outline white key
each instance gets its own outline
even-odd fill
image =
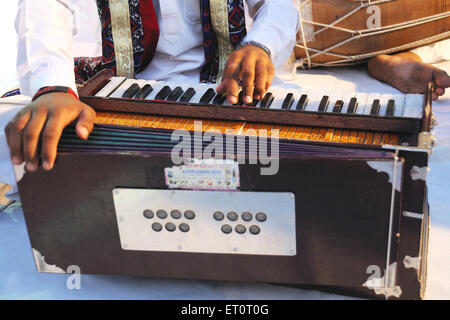
[[[420,118],[422,118],[423,111],[424,107],[424,95],[420,94],[406,94],[405,99],[405,101],[403,113],[403,117]]]
[[[364,115],[370,115],[373,103],[376,99],[380,100],[380,103],[381,105],[380,94],[374,93],[370,93],[367,98],[365,106],[360,106],[363,107],[364,107],[363,112]],[[381,114],[380,112],[379,114]]]
[[[157,95],[164,86],[168,84],[164,81],[157,81],[151,80],[144,83],[149,84],[152,86],[153,90],[146,98],[146,100],[155,100],[156,95]],[[171,89],[173,89],[172,86]]]
[[[108,83],[100,90],[94,95],[97,97],[107,97],[115,90],[124,82],[126,78],[124,77],[112,77]]]
[[[338,100],[342,100],[343,94],[339,92],[331,92],[327,95],[329,95],[329,103],[328,107],[326,111],[328,113],[332,113],[335,105]]]
[[[322,99],[323,95],[322,90],[315,89],[308,92],[308,102],[304,110],[307,111],[313,112],[317,112],[320,101]]]
[[[358,102],[358,106],[356,110],[355,114],[364,114],[364,112],[367,101],[369,95],[366,93],[356,93],[355,97],[356,97]]]
[[[321,97],[319,99],[319,104],[317,108],[318,108],[317,112],[322,112],[324,111],[319,111],[319,108],[320,104],[325,96],[328,96],[328,105],[324,106],[326,109],[323,110],[328,110],[328,109],[330,106],[330,98],[329,100],[330,96],[329,93],[323,92],[322,90],[321,95]]]
[[[259,108],[261,103],[261,99],[262,100],[261,98],[255,105],[254,107],[258,107]],[[270,88],[269,91],[267,92],[270,92]],[[263,97],[264,99],[264,96]]]
[[[180,97],[185,93],[188,88],[193,87],[194,86],[187,84],[183,84],[171,82],[166,82],[161,86],[161,90],[165,85],[169,86],[173,91],[176,87],[180,87],[183,91],[183,92]],[[156,92],[155,96],[157,94]],[[193,100],[189,101],[190,102]]]
[[[291,110],[297,110],[297,106],[302,95],[307,95],[309,98],[309,93],[306,89],[302,89],[299,91],[294,91],[294,99],[295,99],[293,104],[291,108]]]
[[[134,79],[126,79],[110,96],[110,97],[115,98],[122,98],[123,95],[126,90],[133,84],[138,82],[138,80]]]
[[[343,95],[342,99],[344,103],[343,108],[342,107],[341,113],[347,113],[348,107],[351,99],[355,97],[355,93],[353,92],[345,92]]]
[[[124,81],[121,86],[114,91],[110,96],[111,97],[118,98],[122,98],[123,94],[132,84],[137,83],[141,89],[146,83],[146,80],[140,79],[141,80],[132,79],[128,79]]]
[[[170,82],[169,82],[165,84],[171,88],[174,89],[177,87],[181,87],[183,90],[183,92],[187,90],[189,88],[195,86],[191,84],[176,83]]]
[[[261,103],[264,98],[265,97],[267,93],[272,93],[273,96],[273,91],[275,87],[270,87],[267,91],[263,96],[262,99],[259,100],[255,106],[257,108],[261,108]],[[269,106],[272,107],[272,106],[273,105]]]
[[[147,81],[143,79],[137,79],[136,82],[139,86],[141,88],[142,90],[142,88],[146,83]]]
[[[298,101],[300,97],[298,91],[293,88],[283,88],[282,92],[281,101],[281,107],[283,103],[288,94],[291,93],[293,94],[293,102],[290,108],[285,110],[295,110],[296,106],[296,104]]]
[[[297,110],[297,106],[300,99],[302,95],[307,95],[308,97],[308,93],[306,89],[302,89],[298,90],[298,89],[293,88],[287,93],[293,93],[293,96],[294,100],[290,109],[294,111]]]
[[[145,97],[142,99],[149,100],[152,95],[154,96],[156,94],[155,91],[155,85],[156,81],[152,80],[148,81],[144,80],[139,80],[138,83],[141,88],[148,84],[152,87],[152,91]]]
[[[395,102],[394,116],[396,117],[400,117],[402,116],[405,102],[405,96],[404,94],[400,94],[398,95],[393,95],[393,98]]]
[[[204,83],[193,86],[191,86],[196,92],[195,94],[190,101],[192,103],[199,103],[201,98],[209,88],[214,88],[215,87],[207,84],[202,84]]]
[[[289,89],[278,87],[273,87],[270,92],[273,94],[274,98],[274,99],[270,107],[270,109],[273,109],[278,110],[282,109],[282,105],[285,98],[288,93],[290,92]]]
[[[380,108],[379,115],[384,116],[386,115],[387,107],[389,100],[394,100],[392,94],[382,94],[380,100]]]

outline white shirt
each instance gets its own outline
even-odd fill
[[[31,96],[42,87],[56,85],[71,87],[76,92],[73,64],[72,36],[77,33],[74,11],[76,0],[20,0],[16,22],[16,28],[18,35],[18,48],[17,69],[22,94]],[[166,0],[162,1],[154,0],[160,29],[160,34],[154,58],[149,66],[135,77],[142,79],[164,80],[178,75],[199,78],[199,71],[204,62],[203,39],[200,18],[199,0]],[[253,22],[244,41],[256,41],[266,46],[271,50],[273,63],[277,69],[287,60],[294,47],[299,23],[295,0],[245,0]],[[90,22],[92,29],[98,32],[98,20]]]

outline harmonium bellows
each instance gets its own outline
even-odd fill
[[[428,158],[432,143],[431,86],[425,95],[382,95],[374,93],[345,93],[272,87],[263,99],[248,106],[231,105],[210,86],[178,84],[120,78],[104,71],[79,88],[81,99],[97,111],[96,123],[88,141],[77,139],[73,126],[66,128],[59,143],[57,161],[52,171],[25,172],[18,183],[31,243],[40,272],[66,272],[69,266],[77,265],[83,273],[132,275],[171,278],[203,279],[274,283],[299,286],[368,297],[396,299],[422,298],[425,290],[428,225],[429,218],[426,191],[426,178]],[[184,149],[181,159],[174,157],[174,149]]]

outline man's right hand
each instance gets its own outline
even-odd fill
[[[78,100],[69,93],[56,92],[45,94],[39,97],[16,114],[16,115],[8,124],[5,128],[6,137],[10,150],[11,157],[13,164],[18,165],[25,161],[27,170],[32,171],[38,170],[40,156],[42,165],[45,170],[49,170],[53,167],[57,152],[57,145],[64,128],[73,121],[77,119],[76,126],[76,133],[79,138],[86,140],[93,128],[93,124],[95,119],[95,113],[92,108]],[[38,154],[38,142],[41,137],[42,140],[40,154]]]

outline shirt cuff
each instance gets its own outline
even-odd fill
[[[271,60],[272,57],[271,50],[266,46],[258,42],[254,41],[244,41],[240,43],[239,47],[248,46],[248,45],[253,46],[255,46],[265,51],[267,55],[268,55]]]
[[[294,11],[289,11],[289,15],[285,12],[291,5],[287,6],[287,2],[277,4],[274,2],[264,4],[256,14],[256,15],[252,25],[243,41],[244,42],[256,42],[266,47],[270,50],[272,63],[276,69],[281,67],[288,59],[292,52],[296,42],[296,36],[298,28],[298,13],[296,10],[295,6],[293,6]],[[273,18],[277,16],[282,17],[281,20]]]
[[[25,75],[20,78],[20,85],[22,94],[32,97],[40,89],[44,87],[55,86],[61,86],[70,88],[78,95],[77,87],[75,81],[74,67],[72,65],[69,67],[65,65],[46,65],[45,67],[41,67],[37,70],[33,72],[29,72]]]

